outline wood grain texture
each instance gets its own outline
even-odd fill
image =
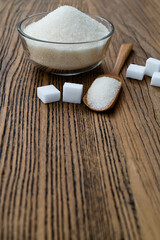
[[[126,239],[141,240],[158,240],[160,236],[160,88],[150,87],[150,78],[146,76],[142,82],[126,79],[125,74],[127,66],[131,63],[143,65],[148,57],[160,58],[160,0],[116,0],[112,1],[106,0],[66,1],[33,0],[27,1],[21,0],[0,0],[0,95],[0,240],[50,239],[101,240],[105,239],[118,240]],[[88,73],[73,77],[59,77],[48,74],[37,69],[26,59],[16,28],[17,23],[26,16],[39,12],[50,11],[63,4],[69,4],[78,8],[83,11],[103,16],[110,20],[115,25],[115,33],[113,37],[105,60],[101,66]],[[65,81],[80,83],[84,84],[84,94],[92,82],[99,75],[108,72],[113,68],[118,50],[121,44],[127,42],[133,43],[134,50],[123,69],[121,76],[123,83],[123,88],[118,101],[113,110],[105,113],[95,113],[86,108],[83,104],[77,105],[59,102],[47,105],[40,102],[36,95],[36,87],[53,83],[61,91]]]

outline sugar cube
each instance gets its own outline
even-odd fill
[[[160,70],[160,60],[154,58],[150,58],[148,59],[147,59],[146,63],[146,67],[145,74],[148,76],[152,77],[153,73],[155,72],[159,72]]]
[[[46,86],[42,86],[37,88],[37,95],[40,100],[44,103],[48,103],[55,102],[60,100],[60,91],[53,85],[48,85]]]
[[[82,95],[83,89],[83,85],[81,84],[77,84],[73,83],[65,82],[63,86],[63,101],[65,102],[76,103],[80,104],[81,102]]]
[[[145,71],[145,67],[143,66],[138,65],[134,64],[130,64],[128,68],[127,67],[126,77],[138,80],[142,80],[144,76]]]
[[[152,77],[151,80],[151,85],[154,86],[160,87],[160,72],[154,72]]]

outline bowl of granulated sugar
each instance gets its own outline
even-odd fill
[[[99,16],[84,13],[71,6],[62,6],[49,13],[40,13],[27,17],[20,22],[19,23],[17,28],[21,39],[24,51],[26,55],[32,63],[46,71],[61,75],[74,75],[88,71],[100,65],[103,59],[105,58],[107,49],[114,31],[114,27],[111,22]]]

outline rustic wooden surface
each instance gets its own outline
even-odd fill
[[[146,76],[142,82],[126,79],[125,74],[127,66],[131,63],[144,65],[147,58],[152,57],[160,59],[160,0],[93,0],[79,1],[19,0],[0,0],[0,66],[1,70],[0,85],[0,240],[51,239],[99,240],[108,239],[116,240],[129,239],[160,240],[160,126],[160,88],[150,87],[150,78]],[[113,37],[105,60],[102,66],[88,73],[73,77],[59,77],[48,74],[36,69],[25,57],[16,28],[18,21],[33,13],[50,11],[63,4],[70,4],[84,11],[103,16],[110,20],[115,26],[115,33]],[[123,88],[117,103],[114,109],[105,113],[95,113],[86,108],[83,104],[77,105],[60,102],[48,105],[42,104],[36,96],[36,87],[52,83],[61,90],[65,81],[84,83],[84,94],[96,76],[110,71],[113,67],[119,47],[124,42],[133,42],[134,49],[121,73]]]

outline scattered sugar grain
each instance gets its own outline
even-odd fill
[[[154,72],[152,77],[151,80],[151,85],[153,86],[160,87],[160,72]]]
[[[130,64],[128,68],[127,67],[126,77],[129,78],[135,79],[138,80],[142,80],[144,76],[145,72],[145,66],[142,66],[134,64]]]
[[[37,88],[37,95],[40,100],[44,103],[46,104],[47,103],[55,102],[60,100],[60,91],[53,85],[49,85],[45,86],[42,86]]]
[[[77,103],[80,104],[81,102],[83,90],[83,86],[82,84],[78,84],[74,83],[65,82],[63,86],[63,102]]]
[[[105,77],[102,77],[95,79],[88,91],[87,97],[87,101],[90,107],[97,110],[101,110],[107,107],[111,102],[116,95],[120,87],[121,83],[117,80],[113,78]]]
[[[97,40],[102,38],[109,33],[108,29],[105,26],[89,16],[75,8],[70,6],[61,6],[38,21],[30,24],[24,30],[25,34],[37,39],[48,41],[65,43],[72,42],[81,42]],[[104,47],[109,39],[109,38],[102,40],[98,42],[94,42],[87,44],[68,44],[61,44],[45,43],[26,39],[30,54],[30,58],[34,61],[42,65],[52,68],[60,70],[75,70],[75,69],[87,67],[93,64],[97,63],[102,60],[102,57],[104,53]]]
[[[145,73],[146,75],[152,77],[153,73],[155,72],[159,72],[160,70],[160,60],[153,58],[148,58],[146,62],[146,66]]]

